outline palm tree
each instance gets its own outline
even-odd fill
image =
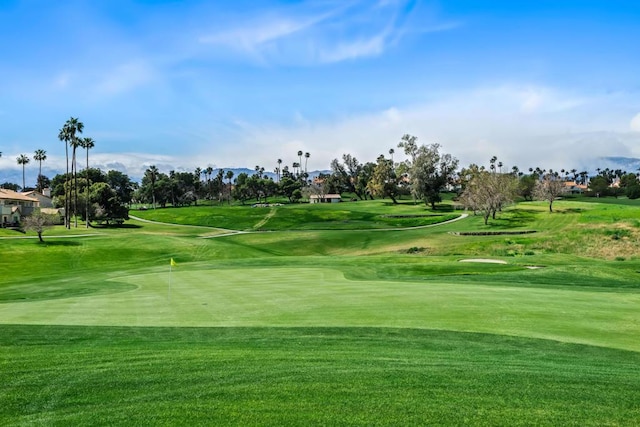
[[[155,165],[151,165],[145,172],[145,176],[146,174],[148,176],[151,183],[152,203],[153,209],[155,209],[155,184],[158,173],[158,169]]]
[[[228,179],[228,204],[230,204],[231,188],[231,181],[234,175],[234,173],[232,170],[228,170],[225,177]]]
[[[211,200],[212,196],[212,192],[211,177],[213,171],[213,167],[212,166],[208,166],[205,170],[204,172],[206,173],[207,177],[207,185],[209,197]]]
[[[84,124],[74,117],[70,117],[65,123],[63,127],[60,131],[58,137],[60,140],[65,142],[65,146],[66,162],[67,166],[66,171],[66,179],[69,180],[69,163],[68,148],[67,144],[74,146],[77,146],[77,133],[82,133],[84,128]],[[67,228],[70,228],[70,210],[71,186],[67,185],[65,191],[65,224]],[[75,147],[74,150],[74,155],[73,159],[75,159]],[[73,173],[73,166],[72,168],[72,175]]]
[[[46,152],[46,151],[42,149],[39,149],[35,151],[34,156],[34,160],[39,161],[39,166],[38,183],[38,190],[41,194],[42,192],[40,176],[42,175],[41,170],[42,162],[47,159]]]
[[[310,156],[310,153],[309,152],[305,152],[304,157],[305,155],[305,175],[307,172],[307,162]]]
[[[25,165],[29,163],[30,160],[29,157],[24,154],[21,154],[21,155],[17,157],[17,164],[22,165],[23,173],[23,182],[22,191],[24,191],[25,187]]]
[[[72,149],[72,169],[73,189],[74,195],[73,210],[74,216],[75,228],[77,228],[77,199],[78,195],[77,180],[77,164],[76,151],[78,147],[81,147],[82,142],[82,138],[74,137],[70,142]]]
[[[66,162],[65,189],[65,227],[69,229],[69,199],[67,193],[69,174],[68,148],[68,143],[71,138],[71,133],[69,128],[67,122],[59,132],[58,136],[59,140],[64,142],[65,146]]]
[[[391,159],[393,165],[394,160],[393,156],[394,156],[395,151],[392,147],[390,150],[389,148],[389,152]]]
[[[299,161],[298,164],[300,168],[301,166],[301,158],[302,160],[303,151],[299,150],[297,153],[299,157]],[[299,173],[301,172],[300,170]]]
[[[89,189],[90,185],[89,174],[89,150],[95,147],[95,142],[91,137],[86,137],[81,140],[81,145],[86,151],[86,170],[85,168],[86,176],[86,198],[85,202],[86,228],[89,228]]]
[[[280,159],[277,159],[278,166],[277,170],[278,169],[277,175],[278,183],[280,180],[280,175],[281,169],[282,159],[278,158]]]

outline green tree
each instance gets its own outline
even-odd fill
[[[29,163],[30,161],[29,157],[24,154],[22,154],[18,156],[16,160],[17,160],[18,165],[22,165],[23,184],[22,188],[23,190],[26,188],[25,183],[25,165]]]
[[[417,146],[417,137],[408,135],[404,135],[398,147],[403,148],[405,152],[411,159],[407,161],[409,178],[411,183],[411,189],[414,196],[417,199],[423,200],[426,204],[430,204],[432,209],[435,209],[435,203],[440,202],[441,198],[440,193],[445,189],[447,185],[453,183],[456,169],[458,165],[458,160],[451,155],[444,153],[440,153],[440,145],[436,143],[428,146]]]
[[[373,170],[371,178],[368,183],[367,190],[374,196],[391,198],[393,203],[397,204],[396,198],[398,194],[398,182],[392,160],[384,158],[381,154],[377,159],[377,164]]]
[[[606,176],[599,174],[590,179],[589,184],[589,188],[592,194],[598,197],[602,196],[603,197],[610,194],[609,184],[610,185],[609,181]]]
[[[65,123],[59,133],[58,138],[65,143],[66,165],[67,163],[66,176],[69,177],[69,162],[68,145],[77,146],[77,134],[82,133],[85,125],[77,119],[79,118],[70,117]],[[65,194],[65,226],[70,229],[70,214],[72,185],[65,186],[67,193],[69,194]],[[73,179],[73,165],[72,167],[71,179]],[[73,158],[75,159],[75,147],[74,150],[74,154]]]
[[[42,162],[47,159],[46,151],[42,149],[37,149],[34,154],[34,160],[38,161],[39,163],[39,171],[37,183],[37,187],[39,192],[42,193],[43,189],[39,178],[42,174]]]

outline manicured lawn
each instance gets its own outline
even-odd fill
[[[640,415],[638,403],[640,353],[548,341],[482,334],[388,328],[166,328],[32,326],[6,326],[0,332],[2,343],[0,379],[0,425],[52,424],[73,425],[427,425],[635,425]]]
[[[544,203],[528,202],[507,208],[486,226],[479,215],[433,227],[416,227],[457,215],[444,207],[433,213],[420,204],[373,201],[314,206],[292,205],[268,208],[210,206],[142,211],[139,215],[189,227],[133,221],[121,228],[55,229],[45,231],[44,245],[13,231],[0,233],[0,424],[245,425],[636,425],[640,415],[640,212],[636,206],[577,200],[556,201],[552,215]],[[458,262],[470,258],[489,258],[506,264]],[[494,231],[486,236],[455,234],[455,232]],[[529,234],[499,234],[503,231],[536,231]],[[229,234],[213,227],[251,232]],[[178,263],[168,274],[171,257]]]

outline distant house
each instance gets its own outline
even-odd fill
[[[3,227],[17,224],[20,220],[21,217],[29,215],[39,207],[39,201],[37,198],[21,193],[6,189],[0,189],[0,222]]]
[[[578,184],[574,181],[566,181],[565,183],[564,181],[565,187],[570,194],[583,194],[587,189],[587,185],[582,184]]]
[[[310,203],[337,203],[342,201],[341,196],[338,194],[325,194],[323,195],[311,195],[309,199],[310,199]]]

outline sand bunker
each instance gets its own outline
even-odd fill
[[[485,259],[479,258],[477,259],[465,259],[458,261],[461,262],[466,262],[485,263],[506,264],[507,264],[507,262],[502,260],[489,259]]]

